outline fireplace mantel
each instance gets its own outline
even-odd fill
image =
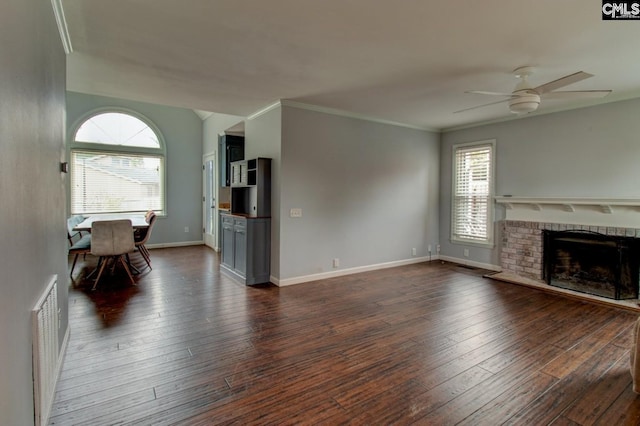
[[[505,219],[512,220],[539,222],[566,223],[574,223],[586,225],[613,226],[640,228],[640,199],[575,198],[545,197],[530,197],[496,196],[494,202],[505,207]]]

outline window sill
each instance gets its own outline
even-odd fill
[[[481,242],[473,241],[458,239],[451,238],[450,241],[453,244],[459,245],[463,245],[477,247],[491,249],[495,248],[495,245],[493,241],[487,242]]]

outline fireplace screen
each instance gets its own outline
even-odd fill
[[[638,299],[639,273],[640,239],[628,237],[614,236],[585,231],[554,231],[544,230],[544,278],[548,284],[559,287],[614,299]]]

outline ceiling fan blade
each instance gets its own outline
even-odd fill
[[[593,75],[581,71],[575,73],[547,83],[539,86],[533,89],[540,94],[547,93],[560,88],[583,80],[592,77]]]
[[[511,93],[494,92],[488,91],[466,91],[465,93],[479,94],[495,96],[511,96]]]
[[[452,112],[455,113],[453,114],[458,113],[465,112],[471,110],[488,106],[505,102],[508,102],[511,98],[510,96],[509,98],[490,103],[476,106]]]
[[[586,91],[563,91],[551,92],[543,94],[542,97],[545,99],[584,99],[601,98],[607,96],[612,90],[588,90]]]

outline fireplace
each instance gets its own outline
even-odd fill
[[[561,231],[543,230],[543,276],[548,284],[559,287],[614,299],[637,299],[639,290],[640,244],[640,239],[632,237],[609,235],[583,230],[565,230]]]

